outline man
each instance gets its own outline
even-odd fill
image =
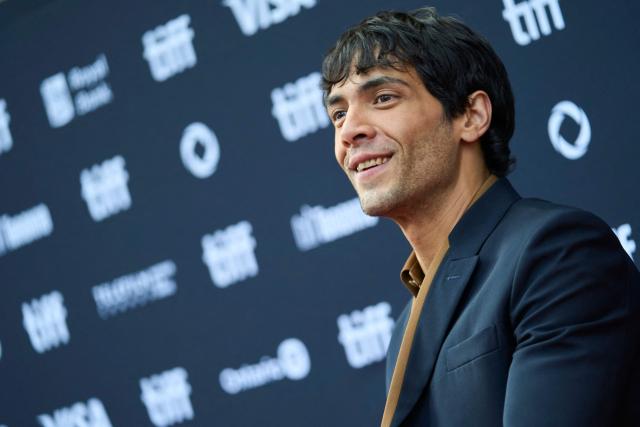
[[[414,250],[400,274],[412,298],[399,318],[388,350],[387,395],[382,426],[640,426],[639,338],[640,334],[640,276],[607,224],[585,212],[535,199],[521,199],[505,177],[512,163],[508,143],[514,129],[514,103],[505,67],[487,42],[455,18],[439,17],[431,7],[408,13],[383,12],[346,31],[323,61],[323,81],[327,111],[335,127],[335,157],[357,191],[365,213],[390,218],[397,223]]]

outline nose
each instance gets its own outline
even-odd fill
[[[365,111],[354,106],[350,108],[347,112],[340,130],[340,141],[345,148],[352,146],[361,144],[370,140],[375,136],[375,128]]]

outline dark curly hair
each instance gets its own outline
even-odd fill
[[[478,90],[486,91],[491,101],[493,114],[489,128],[480,141],[485,163],[492,173],[501,177],[507,175],[512,169],[515,161],[510,152],[509,141],[513,133],[515,121],[514,100],[507,72],[502,62],[486,39],[475,32],[457,18],[439,16],[433,7],[424,7],[408,13],[389,11],[380,12],[346,31],[325,56],[322,66],[322,85],[326,96],[333,86],[346,80],[354,68],[356,73],[364,73],[375,67],[404,69],[408,66],[414,67],[428,91],[442,103],[446,118],[450,120],[464,113],[469,101],[469,95]]]

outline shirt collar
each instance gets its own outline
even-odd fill
[[[417,296],[420,286],[424,278],[424,273],[420,265],[414,252],[412,251],[405,263],[401,271],[401,279],[404,284],[414,297]]]

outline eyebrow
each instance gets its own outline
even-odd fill
[[[358,87],[357,92],[362,93],[366,92],[370,90],[386,84],[400,84],[409,87],[409,84],[405,81],[401,79],[393,77],[387,76],[381,76],[369,80],[364,83]],[[344,101],[344,97],[341,95],[334,95],[326,97],[325,102],[325,107],[327,108]]]

